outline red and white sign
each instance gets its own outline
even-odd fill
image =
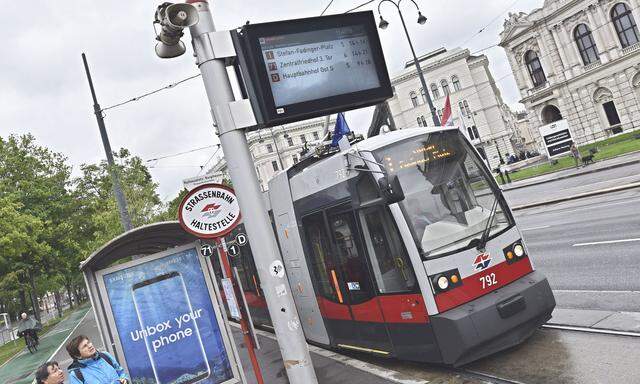
[[[194,189],[187,194],[180,205],[178,212],[180,225],[187,231],[201,238],[216,238],[226,235],[238,225],[241,217],[240,210],[236,196],[232,189],[223,185],[215,184],[205,184]]]

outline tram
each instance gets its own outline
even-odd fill
[[[555,301],[547,279],[535,269],[526,246],[500,189],[475,149],[457,127],[402,129],[355,143],[348,150],[312,156],[274,177],[269,183],[268,200],[272,219],[289,281],[305,335],[309,342],[333,348],[353,350],[401,359],[459,366],[521,343],[551,317]],[[238,269],[254,321],[259,325],[270,325],[267,308],[249,247],[242,247],[242,253],[231,261]]]

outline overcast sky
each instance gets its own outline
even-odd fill
[[[100,161],[104,155],[81,58],[82,51],[87,54],[99,102],[103,108],[170,84],[198,73],[190,48],[188,31],[184,39],[188,47],[187,54],[175,59],[161,60],[154,53],[153,15],[158,2],[135,0],[82,1],[78,0],[56,1],[35,0],[28,3],[2,0],[2,54],[0,58],[0,135],[32,133],[39,143],[67,156],[77,176],[79,164]],[[106,124],[113,150],[124,147],[145,160],[218,143],[212,127],[208,104],[201,78],[196,78],[171,89],[106,112]],[[417,14],[410,1],[403,1],[402,8],[418,56],[442,46],[450,49],[463,44],[473,52],[497,43],[507,11],[529,11],[542,5],[543,0],[416,0],[428,22],[424,25],[416,24]],[[211,2],[217,30],[232,29],[250,21],[254,23],[319,15],[330,0],[232,0]],[[182,187],[182,179],[196,175],[214,152],[215,147],[151,163],[152,176],[160,185],[159,191],[163,201],[172,199]],[[391,77],[401,70],[410,53],[395,7],[387,3],[382,6],[383,17],[391,23],[380,35]],[[517,89],[503,50],[496,46],[484,52],[490,59],[491,69],[506,102],[513,106],[518,100]],[[372,108],[347,113],[347,119],[352,129],[365,132],[369,125]],[[326,14],[341,13],[364,2],[359,0],[334,0]],[[376,11],[377,1],[361,9]],[[479,30],[493,21],[483,32],[474,37]]]

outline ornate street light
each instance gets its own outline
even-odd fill
[[[378,5],[378,13],[380,16],[380,21],[378,25],[379,29],[386,29],[389,24],[382,16],[380,10],[382,3],[388,2],[394,5],[398,11],[413,57],[417,72],[423,88],[425,92],[426,100],[431,113],[432,119],[435,126],[440,126],[440,122],[431,98],[419,61],[416,55],[400,8],[400,4],[402,0],[395,1],[391,0],[381,0]],[[411,1],[418,11],[418,17],[417,22],[422,25],[426,23],[427,19],[421,12],[417,4],[414,0]]]

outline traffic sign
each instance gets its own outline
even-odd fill
[[[234,244],[227,246],[227,253],[231,256],[235,256],[239,255],[240,251],[240,247],[238,245]]]
[[[216,238],[224,236],[233,230],[239,223],[241,218],[239,205],[233,189],[220,184],[206,184],[198,187],[189,192],[182,201],[178,211],[180,224],[186,231],[201,238]]]
[[[211,245],[204,243],[203,243],[200,248],[201,254],[202,256],[207,257],[211,256],[213,254],[213,250]]]
[[[235,240],[236,244],[243,246],[247,244],[247,237],[244,233],[240,233],[236,235]]]

